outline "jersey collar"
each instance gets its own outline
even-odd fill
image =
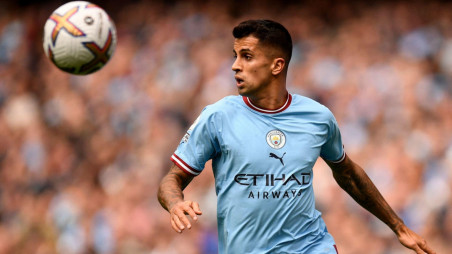
[[[246,105],[252,109],[261,113],[272,114],[279,113],[285,110],[290,106],[292,99],[292,97],[290,93],[289,92],[288,97],[285,103],[282,107],[273,110],[261,108],[253,104],[249,98],[244,96],[242,96],[242,98]]]

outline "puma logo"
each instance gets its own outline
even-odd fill
[[[270,153],[269,156],[270,157],[277,159],[279,159],[282,165],[284,166],[283,157],[285,156],[286,152],[284,152],[284,154],[280,157],[273,153]]]

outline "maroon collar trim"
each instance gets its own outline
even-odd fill
[[[246,105],[252,109],[261,113],[272,114],[279,113],[285,110],[290,106],[292,99],[292,97],[290,93],[289,92],[288,97],[284,105],[278,109],[272,110],[268,109],[264,109],[254,105],[248,97],[242,96],[242,98]]]

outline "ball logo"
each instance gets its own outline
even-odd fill
[[[283,147],[284,147],[286,140],[285,136],[283,132],[278,130],[273,130],[269,132],[268,131],[266,138],[266,140],[269,146],[275,149],[279,149]]]
[[[52,42],[54,47],[57,38],[61,30],[62,29],[66,30],[68,33],[75,37],[84,36],[86,36],[80,28],[79,28],[69,20],[72,16],[78,12],[79,8],[80,7],[76,6],[71,9],[64,14],[62,15],[57,14],[59,13],[53,13],[50,17],[49,19],[55,22],[56,24],[52,31],[51,36]]]

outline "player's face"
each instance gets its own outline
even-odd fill
[[[273,59],[270,56],[269,48],[259,44],[259,40],[253,36],[249,36],[238,39],[235,39],[233,52],[236,59],[232,65],[232,69],[235,73],[236,84],[240,95],[245,96],[255,96],[265,91],[273,77],[271,69]]]

